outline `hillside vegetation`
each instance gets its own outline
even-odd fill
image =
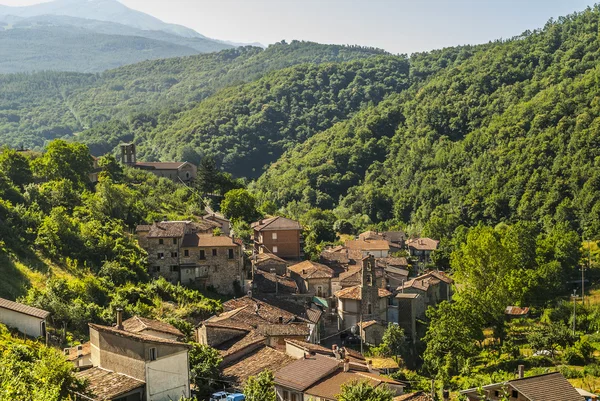
[[[600,16],[600,8],[596,7],[549,23],[542,30],[525,33],[520,37],[479,46],[455,48],[411,57],[411,89],[360,113],[347,122],[341,122],[289,151],[258,180],[255,190],[279,206],[293,205],[293,210],[306,210],[312,207],[335,210],[338,219],[350,219],[358,226],[373,223],[411,223],[437,238],[447,236],[459,225],[496,224],[503,221],[532,220],[549,227],[561,222],[595,237],[600,233],[600,180],[598,123],[600,112],[597,102],[600,48],[597,32]]]
[[[108,71],[99,75],[56,72],[46,72],[31,74],[0,75],[0,141],[11,146],[21,146],[39,149],[49,140],[59,137],[70,137],[83,130],[110,121],[129,124],[132,132],[146,124],[145,119],[174,120],[179,112],[192,107],[202,100],[225,87],[255,80],[269,72],[304,63],[319,64],[323,63],[349,61],[376,56],[385,53],[375,49],[294,42],[290,44],[281,43],[265,49],[254,47],[238,48],[210,54],[145,62]]]

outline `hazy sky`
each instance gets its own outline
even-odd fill
[[[271,43],[284,39],[310,40],[325,43],[356,44],[379,47],[394,53],[408,53],[455,45],[482,43],[495,39],[515,36],[526,30],[541,27],[551,18],[582,10],[593,4],[593,0],[120,0],[127,6],[148,13],[165,21],[188,26],[209,37],[233,41]],[[42,2],[38,0],[0,0],[0,4],[11,5],[26,5]]]

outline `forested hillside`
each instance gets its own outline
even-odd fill
[[[550,227],[561,222],[595,236],[600,232],[600,180],[598,123],[599,119],[598,90],[600,40],[597,34],[600,17],[599,7],[548,23],[541,31],[523,33],[520,37],[473,47],[463,47],[414,56],[411,60],[411,88],[312,138],[288,152],[259,179],[255,189],[264,197],[297,212],[312,207],[334,209],[338,219],[348,219],[358,226],[373,223],[411,223],[435,237],[445,237],[461,224],[469,226],[482,222],[493,224],[503,221],[534,220]]]
[[[408,87],[408,61],[402,57],[382,56],[348,63],[297,66],[271,73],[252,83],[228,88],[203,101],[196,107],[178,115],[176,119],[162,119],[146,115],[145,126],[135,131],[134,124],[102,125],[85,132],[78,139],[89,144],[93,152],[100,154],[109,152],[134,131],[140,157],[147,159],[186,160],[196,163],[204,156],[212,156],[227,171],[239,177],[255,178],[262,172],[262,168],[275,160],[287,149],[310,138],[313,134],[325,130],[337,122],[345,120],[352,113],[370,104],[377,104],[389,94],[399,92]],[[121,131],[122,137],[115,136]]]
[[[203,55],[152,61],[126,66],[97,75],[54,72],[26,74],[0,75],[0,142],[13,146],[22,145],[31,148],[41,148],[47,140],[59,137],[69,137],[83,130],[111,120],[116,124],[122,122],[130,124],[133,131],[146,123],[145,119],[172,120],[177,118],[177,113],[191,107],[220,89],[230,85],[253,81],[269,72],[304,63],[322,64],[320,63],[350,61],[384,54],[381,50],[367,48],[326,45],[304,42],[294,42],[290,44],[280,43],[266,49],[251,47],[239,48]]]

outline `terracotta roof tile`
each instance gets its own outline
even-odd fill
[[[50,312],[37,308],[26,305],[12,301],[0,297],[0,308],[10,310],[27,315],[41,319],[46,319],[50,314]]]
[[[326,399],[337,399],[337,396],[340,392],[341,386],[346,383],[350,383],[354,381],[367,381],[370,385],[374,387],[378,386],[382,382],[361,376],[356,372],[352,371],[346,372],[339,370],[338,371],[324,378],[304,391],[305,394],[314,397],[318,397]]]
[[[122,374],[117,373],[97,367],[94,367],[90,369],[75,373],[78,378],[87,380],[88,384],[88,390],[92,392],[95,400],[102,401],[115,399],[122,395],[145,386],[144,382]]]
[[[512,316],[526,316],[529,312],[530,308],[528,307],[523,307],[523,308],[516,306],[508,306],[505,310],[504,314]]]
[[[322,264],[307,260],[297,264],[288,267],[288,270],[297,274],[304,279],[319,278],[332,278],[334,275],[334,271],[330,268]]]
[[[149,169],[172,170],[177,170],[188,162],[137,162],[132,166],[139,168]]]
[[[279,216],[261,220],[257,222],[252,223],[251,226],[255,231],[262,231],[285,230],[303,230],[302,226],[297,221]]]
[[[323,346],[316,344],[309,343],[307,342],[294,339],[285,339],[285,342],[293,345],[310,353],[311,352],[318,353],[329,356],[333,356],[333,350]]]
[[[547,374],[509,381],[508,384],[531,401],[582,401],[583,398],[560,372]]]
[[[346,241],[345,245],[348,249],[352,250],[369,251],[377,251],[381,250],[382,251],[389,250],[389,243],[384,240],[352,240],[350,241]]]
[[[231,355],[248,347],[258,344],[265,343],[266,337],[259,333],[255,331],[251,331],[242,337],[238,338],[233,341],[222,344],[218,347],[221,349],[220,355],[224,357]]]
[[[255,265],[260,265],[264,263],[271,262],[277,262],[282,264],[289,265],[290,263],[273,254],[269,252],[265,252],[255,255],[256,260],[255,261]]]
[[[375,320],[370,320],[372,321],[368,321],[360,323],[359,322],[359,326],[363,329],[365,329],[367,328],[378,324],[379,323]]]
[[[246,355],[238,360],[223,367],[223,375],[227,380],[231,380],[239,385],[243,385],[250,376],[254,376],[267,369],[275,371],[292,363],[295,360],[284,353],[267,346],[263,346],[258,349]]]
[[[329,375],[339,368],[341,362],[333,358],[325,356],[319,354],[315,354],[295,361],[280,369],[275,374],[275,383],[294,390],[303,391],[325,377]]]
[[[415,238],[407,241],[406,244],[408,247],[413,248],[417,250],[433,251],[437,249],[439,242],[438,240],[434,240],[430,238]]]
[[[289,324],[262,324],[257,327],[257,332],[263,335],[268,336],[301,336],[306,337],[309,335],[310,331],[306,323],[291,323]]]
[[[353,287],[345,288],[336,292],[334,295],[338,298],[343,299],[347,299],[362,300],[362,295],[361,286],[355,286]],[[378,297],[383,298],[392,295],[387,289],[378,288]]]
[[[173,326],[167,323],[155,320],[148,319],[141,317],[135,316],[129,319],[128,319],[123,322],[123,326],[126,331],[138,333],[142,333],[147,330],[150,330],[162,333],[173,335],[177,337],[182,337],[184,336],[182,332]]]

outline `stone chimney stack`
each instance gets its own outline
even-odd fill
[[[124,329],[123,324],[123,309],[121,308],[117,308],[116,312],[116,316],[117,320],[116,327],[118,330],[122,330]]]
[[[518,378],[520,379],[524,378],[525,366],[523,365],[519,365],[518,368]]]
[[[349,359],[346,358],[344,361],[344,367],[343,365],[344,372],[348,372],[350,368],[350,364]]]

